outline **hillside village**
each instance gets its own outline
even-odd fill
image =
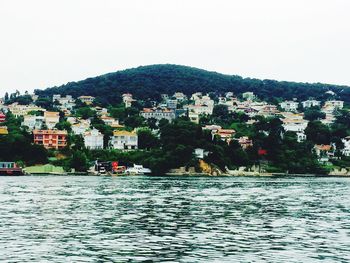
[[[279,101],[274,104],[262,100],[252,92],[237,94],[230,92],[223,94],[197,92],[188,96],[180,91],[173,94],[162,94],[160,101],[140,100],[129,93],[122,94],[122,103],[118,105],[103,105],[87,94],[75,98],[70,95],[55,94],[51,97],[40,97],[34,94],[11,94],[0,100],[0,140],[4,140],[12,133],[26,133],[27,138],[31,138],[31,144],[44,148],[48,157],[47,162],[64,166],[66,170],[73,168],[78,171],[86,171],[95,158],[113,160],[128,163],[135,161],[143,162],[157,172],[161,173],[176,169],[186,171],[191,167],[197,171],[205,172],[204,164],[223,172],[229,168],[249,170],[260,168],[266,171],[291,172],[329,172],[335,169],[346,173],[350,165],[349,110],[343,101],[335,99],[337,94],[328,94],[330,99],[322,101],[312,99],[301,101],[295,99],[287,101]],[[172,156],[186,151],[187,159],[172,161],[160,160],[165,163],[162,167],[152,162],[153,154],[162,155],[159,151],[167,151]],[[293,147],[300,148],[308,157],[295,155],[296,160],[281,160],[278,155],[288,156],[288,151],[292,151]],[[318,162],[310,164],[310,169],[302,168],[306,163],[296,164],[303,157]],[[9,160],[12,156],[3,154],[2,161],[20,161],[27,166],[25,160]],[[184,145],[191,148],[174,150],[179,145]],[[134,157],[138,154],[148,154],[146,158]],[[290,162],[295,164],[280,165],[276,162]],[[182,138],[189,135],[201,134],[193,138]],[[166,129],[174,128],[175,135]],[[275,148],[269,148],[279,141]],[[185,129],[194,129],[192,133]],[[231,157],[230,149],[235,153]],[[13,129],[14,123],[19,127]],[[33,165],[44,164],[44,161]],[[168,131],[170,140],[166,137]],[[195,142],[196,138],[201,144]]]

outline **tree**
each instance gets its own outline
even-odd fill
[[[74,152],[70,162],[70,167],[75,169],[76,171],[81,172],[86,172],[88,169],[89,168],[88,161],[87,157],[85,153],[81,151],[78,151]]]
[[[308,141],[309,140],[316,144],[329,144],[331,135],[329,128],[325,125],[323,124],[319,121],[312,121],[310,122],[309,122],[307,127],[305,131]]]
[[[304,118],[307,120],[312,121],[321,120],[319,119],[324,119],[326,116],[326,114],[322,112],[321,112],[319,108],[314,107],[306,110],[305,110],[304,114]]]
[[[159,139],[148,129],[140,129],[138,132],[138,146],[140,149],[144,149],[149,150],[158,146],[159,146]]]

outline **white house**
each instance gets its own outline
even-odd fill
[[[96,129],[94,129],[84,133],[84,143],[86,148],[92,150],[103,149],[103,138],[104,138],[103,134]]]
[[[286,111],[297,111],[299,104],[298,102],[292,101],[285,101],[279,104],[282,109]]]
[[[122,150],[128,150],[137,149],[138,147],[138,136],[136,132],[130,132],[126,131],[122,130],[124,131],[115,131],[113,132],[113,136],[110,143],[112,147],[112,148]]]
[[[29,115],[25,115],[24,118],[24,120],[21,125],[29,128],[29,130],[33,130],[35,129],[39,130],[41,129],[44,122],[44,117],[42,116]]]
[[[73,134],[78,135],[83,135],[90,127],[90,121],[88,120],[81,120],[76,123],[72,124],[72,126],[71,126]]]
[[[344,101],[334,100],[330,100],[332,101],[326,101],[324,106],[325,108],[329,107],[333,107],[335,109],[342,109],[344,106]]]
[[[166,119],[170,122],[176,118],[176,114],[174,110],[165,109],[157,108],[144,108],[143,111],[140,112],[140,114],[143,118],[148,119],[153,118],[159,121],[162,119]]]
[[[242,98],[246,100],[251,100],[251,101],[255,99],[256,97],[253,92],[246,92],[242,94]]]
[[[122,95],[123,99],[123,102],[125,106],[125,108],[128,108],[132,106],[132,102],[136,101],[133,98],[132,94],[128,93],[126,93]]]
[[[307,108],[319,106],[321,105],[321,102],[316,100],[305,100],[307,101],[303,101],[302,104],[303,108]]]
[[[205,149],[200,148],[196,148],[194,151],[194,156],[195,154],[196,158],[200,159],[204,159],[207,155],[208,157],[209,152],[204,150]]]
[[[214,106],[202,105],[189,105],[184,108],[187,108],[189,112],[192,112],[199,115],[212,115]]]
[[[59,121],[60,117],[59,112],[51,112],[48,111],[44,112],[44,117],[45,123],[48,128],[49,129],[53,129],[55,126]]]
[[[350,155],[350,136],[347,137],[343,139],[342,138],[343,145],[344,143],[344,148],[342,150],[342,154],[345,156],[349,157]]]

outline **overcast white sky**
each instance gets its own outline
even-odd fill
[[[53,86],[127,68],[150,64],[169,63],[187,65],[230,74],[237,74],[246,77],[266,78],[307,82],[320,82],[350,85],[350,0],[344,0],[30,0],[0,0],[0,95],[17,89],[22,91]]]

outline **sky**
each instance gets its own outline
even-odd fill
[[[143,65],[171,63],[196,67],[228,74],[265,79],[272,79],[305,82],[319,82],[346,85],[350,85],[350,0],[172,0],[0,0],[0,95],[17,90],[31,92],[35,89],[41,89],[107,73]]]

